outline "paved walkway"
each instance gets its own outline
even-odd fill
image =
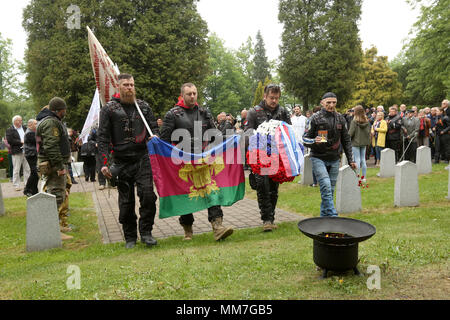
[[[84,177],[76,178],[79,183],[73,186],[71,192],[82,192],[91,193],[95,206],[97,214],[99,229],[103,237],[103,243],[115,243],[124,241],[123,233],[121,225],[118,221],[119,220],[118,197],[116,189],[109,189],[99,190],[98,182],[85,182]],[[224,225],[231,226],[235,229],[258,227],[262,226],[257,201],[245,198],[230,207],[222,207],[224,214]],[[178,217],[174,217],[163,219],[158,219],[158,200],[157,202],[157,214],[154,225],[153,236],[158,239],[174,236],[183,236],[184,232],[178,221]],[[199,212],[195,213],[194,234],[212,232],[212,228],[207,218],[207,209]],[[298,221],[302,219],[300,215],[276,209],[276,222]],[[4,198],[17,197],[23,196],[22,191],[15,191],[11,183],[3,183],[1,186]],[[136,195],[136,214],[138,215],[139,200]]]

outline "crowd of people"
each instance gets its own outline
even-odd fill
[[[84,144],[76,131],[66,127],[63,121],[68,107],[63,99],[56,97],[24,126],[20,116],[15,116],[3,142],[9,151],[13,185],[17,191],[21,191],[20,174],[22,170],[25,186],[23,192],[27,197],[38,193],[39,174],[43,179],[43,190],[56,196],[63,239],[71,238],[63,233],[72,230],[67,223],[68,201],[71,185],[76,183],[70,162],[82,160],[84,164],[85,181],[99,182],[99,189],[105,189],[107,179],[118,189],[119,220],[123,229],[127,248],[134,248],[139,230],[141,242],[148,246],[155,246],[157,242],[152,235],[157,197],[153,189],[153,178],[146,143],[155,136],[173,144],[181,143],[171,135],[176,129],[185,129],[194,137],[195,121],[202,121],[201,138],[206,130],[216,127],[223,136],[235,133],[252,133],[262,123],[269,120],[280,120],[292,125],[295,133],[296,140],[304,145],[306,152],[310,153],[313,169],[314,186],[319,186],[321,195],[321,216],[337,216],[333,198],[342,152],[346,155],[349,165],[365,180],[367,169],[366,160],[373,156],[375,165],[379,165],[381,152],[385,147],[395,150],[396,161],[409,160],[415,162],[416,149],[420,146],[430,146],[435,163],[450,160],[450,111],[447,100],[442,101],[441,107],[418,109],[394,105],[387,110],[382,106],[364,109],[360,104],[343,114],[336,112],[337,96],[331,92],[324,94],[319,105],[303,115],[300,106],[295,106],[291,112],[278,104],[282,92],[278,85],[270,84],[264,88],[264,97],[259,105],[241,112],[237,120],[229,113],[221,112],[215,120],[209,110],[197,104],[197,87],[189,82],[181,86],[181,95],[177,104],[167,112],[163,118],[156,119],[150,106],[144,100],[136,100],[133,75],[121,74],[119,78],[119,94],[100,110],[100,125],[93,127]],[[274,224],[279,185],[268,177],[250,173],[250,183],[256,191],[264,231],[272,231],[278,227]],[[223,212],[220,206],[208,207],[208,219],[211,224],[215,241],[224,239],[233,233],[233,229],[223,225]],[[192,213],[180,216],[179,221],[185,232],[184,240],[192,240],[194,217]],[[194,153],[203,152],[206,143],[197,144],[192,139],[190,151]],[[135,215],[135,186],[140,201],[139,218]],[[141,116],[137,115],[136,103],[140,109]],[[199,144],[202,149],[196,151]]]
[[[395,151],[396,161],[408,160],[409,161],[416,162],[416,151],[418,147],[425,146],[430,147],[432,158],[434,163],[438,163],[442,161],[447,162],[450,160],[450,110],[448,107],[448,100],[443,100],[440,107],[435,107],[431,108],[427,107],[419,110],[414,106],[408,109],[406,105],[393,105],[386,110],[382,105],[375,108],[366,108],[364,118],[361,105],[351,109],[344,115],[347,121],[349,129],[353,119],[360,126],[364,123],[368,123],[371,141],[368,143],[358,143],[362,146],[367,146],[365,156],[368,160],[370,156],[374,156],[374,164],[379,166],[381,157],[381,151],[385,148],[389,148]],[[356,118],[356,111],[360,112],[360,116]],[[357,140],[361,135],[356,135]]]

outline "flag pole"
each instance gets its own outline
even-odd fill
[[[151,137],[152,135],[153,137],[153,134],[145,118],[142,113],[141,109],[140,109],[136,100],[135,101],[135,105],[140,115],[142,120],[148,131]]]

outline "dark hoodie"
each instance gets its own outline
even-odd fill
[[[54,113],[47,108],[45,108],[41,110],[37,116],[36,119],[38,122],[49,116],[57,116]]]
[[[351,138],[351,142],[353,147],[359,147],[368,146],[370,143],[370,131],[371,127],[369,122],[363,123],[357,122],[357,121],[353,119],[350,124],[349,134]]]

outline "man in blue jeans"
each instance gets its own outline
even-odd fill
[[[351,167],[356,170],[356,164],[353,159],[351,139],[346,128],[346,120],[342,115],[336,112],[337,97],[334,93],[328,92],[322,98],[321,103],[322,109],[311,117],[308,129],[303,138],[305,146],[311,149],[311,159],[314,173],[319,183],[321,195],[321,216],[336,216],[338,215],[334,205],[334,191],[339,171],[340,155],[339,149],[341,144]]]

